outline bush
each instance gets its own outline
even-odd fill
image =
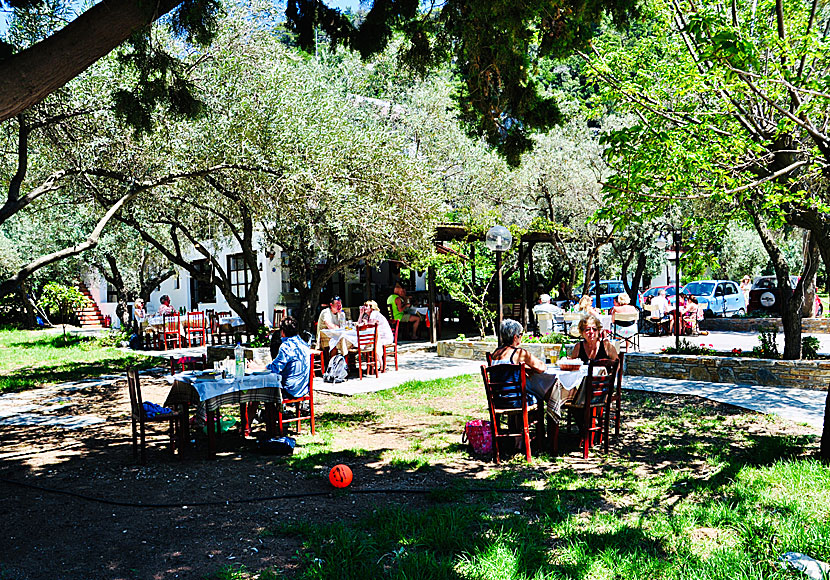
[[[538,337],[529,335],[523,336],[522,341],[524,343],[560,344],[570,344],[574,339],[568,335],[560,333],[550,333]]]
[[[760,358],[775,359],[780,358],[776,340],[777,331],[763,331],[758,335],[760,346],[753,347],[753,353]]]
[[[123,342],[129,342],[130,334],[128,331],[121,329],[117,329],[111,328],[102,334],[97,340],[99,346],[104,347],[121,347]]]
[[[817,359],[818,357],[818,349],[820,345],[820,342],[818,338],[811,336],[806,336],[802,338],[802,358],[810,360]]]
[[[707,346],[703,344],[697,345],[693,344],[689,340],[682,338],[679,343],[679,347],[665,347],[660,351],[665,354],[701,355],[715,355],[717,354],[712,345]]]

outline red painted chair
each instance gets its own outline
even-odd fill
[[[181,347],[181,334],[180,315],[178,314],[163,315],[163,324],[161,336],[163,349],[166,350],[170,344],[174,344],[176,349]]]
[[[302,421],[307,420],[310,422],[311,434],[315,434],[314,398],[313,391],[314,374],[313,370],[314,366],[314,355],[312,354],[310,358],[311,370],[309,374],[309,390],[306,396],[287,398],[283,398],[282,402],[277,404],[277,412],[278,426],[280,435],[285,435],[285,423],[297,423],[297,433],[301,432],[302,426]],[[290,405],[295,405],[293,417],[285,417],[286,407]],[[305,403],[308,403],[308,410],[304,409]],[[281,390],[284,397],[286,392]]]
[[[357,338],[358,344],[355,352],[360,380],[362,380],[363,370],[363,359],[366,359],[367,374],[374,372],[375,376],[379,378],[376,346],[377,344],[377,325],[364,325],[356,327]]]
[[[387,364],[386,359],[387,353],[391,353],[394,355],[395,369],[397,372],[398,368],[398,336],[400,321],[398,320],[392,320],[391,324],[394,340],[393,344],[387,344],[383,345],[382,364],[383,373],[387,371]]]
[[[602,359],[589,362],[588,374],[580,387],[574,400],[563,404],[562,409],[568,413],[568,426],[573,417],[579,417],[581,422],[579,426],[581,439],[580,444],[583,450],[583,458],[587,458],[591,446],[598,442],[603,442],[604,451],[608,451],[608,437],[607,433],[609,428],[610,405],[618,377],[619,360]],[[558,439],[558,423],[554,428],[554,451],[557,451]],[[606,369],[603,375],[596,374],[599,368]]]
[[[205,370],[207,366],[206,354],[199,356],[170,357],[169,361],[170,363],[171,374],[176,374],[180,372],[184,372],[190,370]]]
[[[544,435],[543,427],[544,407],[541,402],[527,392],[525,369],[523,365],[500,364],[489,366],[482,365],[481,370],[488,402],[493,433],[493,449],[495,462],[500,464],[500,455],[499,440],[519,437],[523,439],[527,461],[531,461],[531,441]],[[533,438],[530,434],[530,426],[535,426]]]
[[[187,313],[185,323],[185,341],[189,347],[195,346],[193,342],[197,342],[201,345],[205,345],[207,335],[205,313],[197,311]]]

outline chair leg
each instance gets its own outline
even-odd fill
[[[140,460],[142,465],[146,464],[146,442],[145,425],[144,421],[140,421]]]
[[[133,458],[135,461],[138,457],[138,432],[137,428],[136,419],[134,415],[132,418],[132,438],[133,454]]]

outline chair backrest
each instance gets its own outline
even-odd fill
[[[132,414],[136,416],[141,416],[143,409],[143,402],[140,387],[138,369],[132,368],[127,369],[127,378]]]
[[[619,360],[603,359],[600,359],[589,362],[588,373],[584,383],[586,394],[585,400],[587,406],[594,407],[604,406],[613,392],[618,379],[617,374],[619,364]],[[607,372],[601,375],[594,374],[598,368],[604,368]]]
[[[356,327],[358,345],[357,345],[360,350],[370,350],[375,348],[377,337],[377,325],[365,325]]]
[[[164,331],[168,333],[175,333],[179,332],[180,322],[180,314],[168,314],[163,316],[163,323]]]
[[[398,343],[398,335],[400,324],[400,320],[389,319],[389,320],[393,335],[394,339],[394,344],[397,345]]]
[[[272,325],[274,329],[278,329],[281,322],[285,315],[285,308],[275,306],[273,313]]]
[[[258,312],[257,314],[257,318],[261,326],[265,324],[265,313],[263,312]]]
[[[492,365],[492,353],[490,352],[486,352],[485,355],[488,367]]]
[[[551,312],[534,312],[538,325],[540,334],[548,334],[552,332],[553,326],[554,314]]]
[[[639,320],[639,312],[626,312],[624,313],[617,313],[614,315],[615,323],[630,323]]]
[[[186,318],[186,323],[189,330],[200,330],[205,328],[205,313],[200,311],[194,311],[192,312],[188,312]]]
[[[494,411],[514,409],[526,409],[527,404],[526,389],[526,378],[524,365],[498,364],[499,365],[482,366],[482,374],[489,403]]]
[[[580,320],[582,316],[581,313],[577,312],[568,312],[564,313],[563,318],[565,321],[569,321],[571,322]]]

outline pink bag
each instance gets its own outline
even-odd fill
[[[476,454],[487,454],[492,453],[492,434],[491,425],[489,421],[477,419],[466,423],[462,439],[462,443],[469,442]]]

